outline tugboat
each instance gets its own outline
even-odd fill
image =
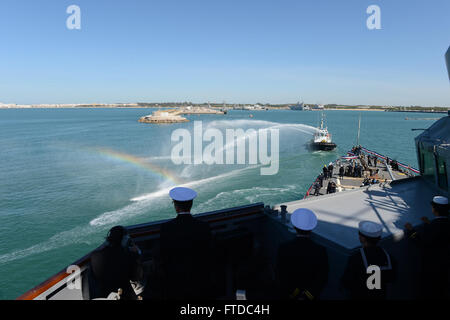
[[[317,150],[330,151],[335,149],[336,148],[336,144],[332,142],[331,138],[331,134],[328,131],[326,126],[324,126],[324,117],[322,112],[321,124],[320,122],[320,127],[318,127],[318,131],[314,134],[314,138],[311,142],[311,147],[313,150]]]

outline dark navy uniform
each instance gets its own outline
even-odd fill
[[[342,165],[339,169],[339,174],[341,179],[343,179],[345,171],[344,167]]]
[[[328,280],[328,258],[326,250],[324,247],[314,242],[308,237],[297,236],[294,240],[282,244],[279,248],[277,260],[277,270],[280,287],[280,292],[281,298],[300,299],[317,299],[320,295]]]
[[[322,170],[323,170],[323,174],[325,179],[328,179],[328,169],[325,165]]]
[[[421,227],[407,232],[407,236],[420,245],[422,250],[421,287],[421,298],[438,299],[449,298],[449,280],[450,258],[450,220],[446,217],[435,217],[429,224],[425,224]]]
[[[323,186],[323,181],[325,177],[324,177],[323,173],[321,173],[318,178],[320,184],[320,188],[324,187]]]
[[[328,167],[327,171],[328,173],[328,177],[331,178],[333,177],[333,170],[334,168],[332,164],[331,163]]]
[[[348,262],[341,281],[342,286],[349,291],[350,297],[351,299],[378,300],[386,299],[386,289],[387,284],[395,280],[396,264],[392,257],[382,248],[378,246],[370,247],[362,248],[356,253],[349,257]],[[380,267],[381,273],[381,289],[374,289],[370,290],[367,286],[367,279],[372,275],[367,273],[367,269],[371,264]]]
[[[161,255],[165,277],[165,297],[171,299],[191,299],[210,298],[208,290],[211,283],[209,266],[211,258],[211,231],[208,223],[198,220],[188,213],[178,214],[176,218],[161,225],[160,235]]]

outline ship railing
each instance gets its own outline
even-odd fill
[[[363,147],[361,147],[361,150],[369,154],[373,155],[386,161],[389,158],[377,152],[376,152]],[[411,172],[415,174],[420,174],[420,172],[418,169],[414,168],[409,165],[404,164],[398,161],[396,161],[398,165],[402,167],[403,168],[408,170],[408,172]]]
[[[304,199],[308,197],[314,185],[318,180],[319,179],[317,176],[316,178],[307,191],[304,197]]]

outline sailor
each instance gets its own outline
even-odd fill
[[[116,226],[111,228],[106,239],[105,246],[96,250],[91,254],[90,261],[89,275],[90,289],[90,298],[106,298],[110,293],[119,291],[117,289],[122,289],[122,299],[135,300],[138,298],[134,289],[130,281],[141,281],[143,277],[143,271],[141,261],[141,253],[139,249],[130,238],[126,229],[121,226]]]
[[[306,300],[315,300],[319,298],[322,291],[327,283],[329,266],[327,252],[325,248],[310,239],[311,231],[317,226],[317,216],[310,210],[305,208],[301,208],[294,211],[291,216],[291,222],[296,232],[296,238],[280,245],[277,257],[277,273],[280,289],[280,295],[283,299]]]
[[[315,196],[319,196],[320,194],[320,190],[321,188],[319,180],[318,182],[317,180],[314,184],[314,194]]]
[[[328,179],[328,169],[326,165],[324,165],[323,170],[323,174],[325,179]]]
[[[333,181],[331,182],[330,193],[336,193],[336,189],[337,187],[335,182]]]
[[[354,177],[358,177],[359,164],[357,162],[354,167],[353,173],[354,171]]]
[[[322,172],[318,177],[319,185],[320,183],[320,188],[324,187],[323,186],[323,181],[325,177],[324,176]]]
[[[326,192],[327,194],[331,193],[332,186],[332,182],[331,179],[328,183]]]
[[[349,257],[345,271],[341,280],[341,286],[347,290],[351,299],[376,300],[381,300],[386,298],[387,290],[386,285],[395,279],[396,264],[391,255],[385,250],[378,245],[382,232],[382,225],[369,221],[361,221],[359,224],[359,239],[362,245],[362,248]],[[373,271],[367,268],[370,266],[379,266],[379,275],[377,270]]]
[[[340,168],[339,169],[339,175],[341,180],[343,180],[345,169],[343,165],[341,164]]]
[[[333,168],[334,168],[332,163],[330,162],[328,166],[328,177],[331,178],[332,178],[333,174]]]
[[[190,212],[193,204],[193,200],[198,194],[192,189],[182,187],[178,187],[170,190],[169,194],[173,201],[177,217],[161,225],[160,234],[161,257],[165,280],[165,297],[169,299],[197,299],[212,298],[209,291],[211,283],[209,264],[211,260],[211,240],[212,236],[209,224],[193,217]]]
[[[353,167],[354,169],[353,165],[354,164],[350,165],[349,165],[348,169],[349,167],[349,176],[352,177],[353,177]]]
[[[426,217],[421,218],[424,223],[421,227],[415,228],[409,223],[405,223],[406,236],[421,247],[421,274],[420,297],[427,299],[449,299],[449,287],[450,251],[450,222],[448,217],[449,213],[449,207],[448,198],[441,196],[434,196],[431,202],[432,213],[434,217],[431,221]]]
[[[351,167],[349,164],[347,167],[346,165],[346,170],[345,175],[347,176],[351,176]]]

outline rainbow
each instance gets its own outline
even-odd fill
[[[129,154],[102,147],[103,148],[97,148],[91,149],[96,153],[114,160],[118,160],[122,162],[127,163],[139,168],[144,169],[156,176],[169,180],[175,184],[178,185],[184,182],[181,180],[171,172],[165,169],[153,164],[149,162],[145,159]]]

